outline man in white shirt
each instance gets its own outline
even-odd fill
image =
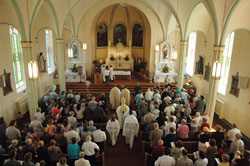
[[[91,166],[89,161],[85,159],[84,160],[85,153],[83,152],[79,152],[79,159],[75,161],[75,162],[74,166]]]
[[[74,112],[72,111],[69,113],[70,115],[67,119],[69,125],[72,126],[77,125],[77,120],[74,116]]]
[[[173,157],[169,156],[171,152],[169,148],[165,148],[165,155],[160,156],[155,162],[155,164],[154,162],[155,166],[175,166],[175,159]]]
[[[108,68],[108,66],[106,66],[106,70],[105,68],[104,73],[106,85],[109,85],[110,72]]]
[[[138,136],[139,128],[139,124],[137,119],[133,114],[132,110],[130,110],[129,113],[130,115],[125,119],[124,123],[123,132],[123,136],[127,137],[125,139],[126,144],[129,144],[129,148],[132,149],[133,147],[134,139],[135,135],[136,137]]]
[[[236,124],[234,124],[232,125],[232,129],[230,129],[227,133],[226,138],[227,136],[227,143],[229,148],[231,143],[232,142],[236,139],[235,135],[236,137],[236,134],[241,134],[241,131],[238,129],[237,128]]]
[[[81,98],[80,94],[79,92],[76,96],[75,94],[75,99],[76,103],[79,103]]]
[[[110,78],[111,79],[109,80],[113,82],[114,78],[114,71],[112,67],[112,65],[110,65],[109,74]]]
[[[153,97],[154,94],[153,90],[152,92],[150,88],[148,88],[147,92],[145,94],[145,100],[149,105]]]
[[[160,99],[161,101],[161,96],[158,90],[156,90],[156,92],[153,97],[155,102],[156,100],[158,102]]]
[[[165,107],[164,112],[167,116],[170,116],[170,112],[175,112],[175,107],[171,104],[173,103],[169,102],[167,107]]]
[[[76,141],[79,142],[81,140],[78,132],[76,131],[75,130],[75,126],[71,126],[71,130],[69,131],[64,133],[64,135],[67,140],[68,144],[70,144],[72,140],[72,138],[76,138]]]
[[[96,126],[96,128],[97,130],[93,132],[93,134],[94,142],[99,146],[100,150],[100,152],[103,152],[104,150],[104,141],[106,141],[106,136],[105,132],[101,131],[99,127],[100,126]]]
[[[98,150],[99,152],[99,148],[97,144],[91,141],[91,136],[87,136],[86,138],[86,142],[84,143],[83,143],[82,147],[81,147],[84,152],[86,156],[85,157],[88,161],[89,159],[90,164],[93,166],[95,166],[95,161],[96,159],[95,154],[95,150]]]
[[[175,129],[176,131],[176,122],[175,124],[174,119],[171,115],[168,120],[168,122],[165,122],[165,128],[164,126],[165,136],[166,136],[170,133],[170,129],[171,127]]]
[[[44,113],[41,113],[41,108],[38,108],[36,114],[35,112],[34,117],[37,117],[37,121],[38,119],[42,124],[44,122],[45,118]]]

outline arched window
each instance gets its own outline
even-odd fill
[[[113,34],[113,45],[115,45],[120,41],[122,41],[120,42],[124,44],[122,45],[127,45],[127,32],[126,27],[122,24],[118,24],[114,27]]]
[[[52,30],[47,30],[49,29],[45,30],[46,46],[47,62],[48,72],[50,75],[53,71],[54,73],[54,64],[53,49],[53,38],[52,34],[53,36]]]
[[[108,29],[106,24],[104,23],[100,23],[97,27],[97,47],[108,46]]]
[[[191,76],[193,76],[194,70],[194,66],[195,54],[196,46],[197,32],[192,32],[189,34],[188,47],[188,53],[186,61],[186,73]]]
[[[142,47],[143,45],[143,28],[140,24],[136,24],[133,26],[132,33],[132,46]]]
[[[233,45],[234,41],[234,32],[233,32],[226,38],[224,52],[222,59],[222,65],[221,74],[221,78],[219,82],[218,89],[218,93],[225,95],[226,93],[226,88],[227,86],[229,73],[231,60],[232,54]]]
[[[11,26],[10,27],[9,29],[10,33],[10,39],[11,51],[13,63],[14,74],[16,86],[17,92],[19,92],[25,89],[26,87],[24,79],[23,68],[22,56],[21,42],[20,35],[18,31],[18,30]]]

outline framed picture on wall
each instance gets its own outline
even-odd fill
[[[232,76],[232,79],[231,88],[229,92],[231,94],[237,97],[239,97],[239,95],[240,89],[238,88],[239,80],[239,74],[237,71],[237,74]]]

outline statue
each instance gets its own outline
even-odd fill
[[[239,78],[239,72],[236,72],[238,73],[234,76],[232,76],[232,80],[230,92],[229,93],[237,97],[239,96],[239,93],[240,89],[238,88]]]
[[[204,79],[207,81],[209,81],[211,68],[210,65],[209,61],[207,65],[205,65],[205,72]]]
[[[46,72],[46,67],[47,69],[46,63],[46,59],[44,57],[42,52],[41,51],[38,57],[38,64],[39,72]]]
[[[199,56],[199,59],[196,65],[197,70],[196,68],[197,74],[203,74],[203,69],[204,71],[203,67],[204,69],[204,58],[201,56]]]
[[[11,85],[11,78],[10,77],[11,73],[7,73],[5,69],[4,70],[4,75],[3,73],[4,80],[4,84],[5,82],[3,89],[4,96],[5,96],[11,92],[13,91]]]

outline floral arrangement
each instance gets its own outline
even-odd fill
[[[166,63],[165,65],[162,69],[163,74],[164,73],[168,73],[170,69],[167,65]]]

